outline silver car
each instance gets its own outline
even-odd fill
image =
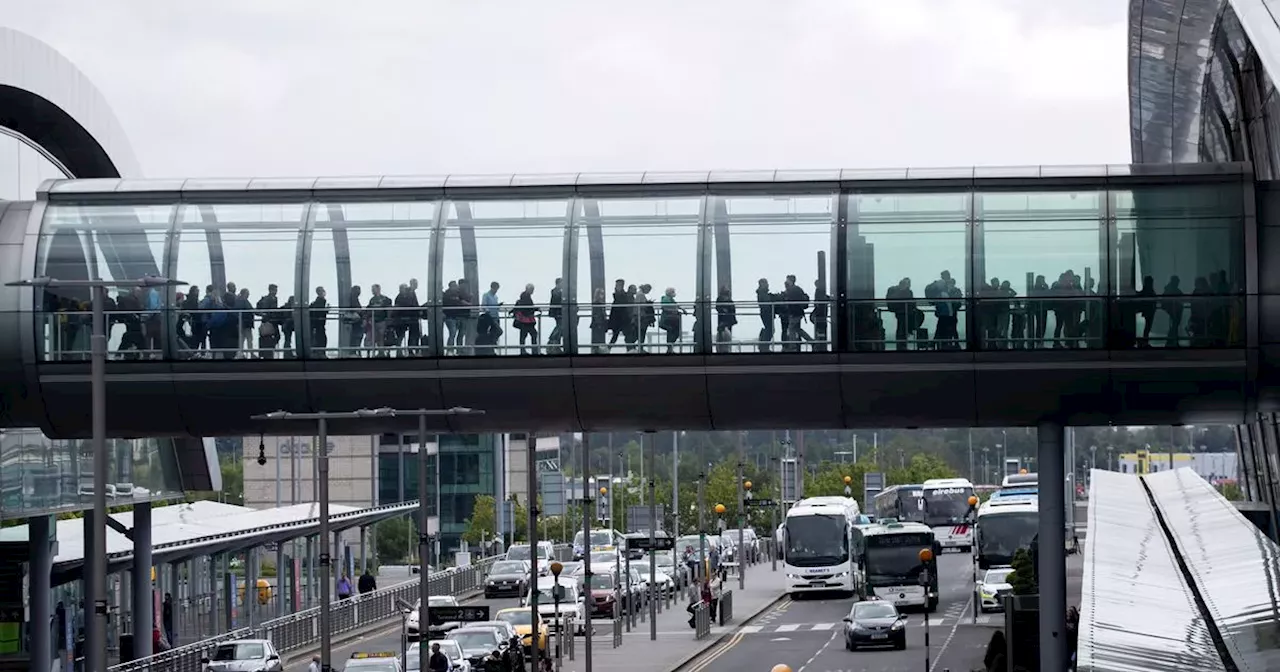
[[[210,672],[283,672],[283,664],[278,652],[269,640],[261,639],[246,639],[229,641],[218,644],[208,657],[201,661]]]

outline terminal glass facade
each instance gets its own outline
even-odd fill
[[[438,511],[435,478],[437,456],[428,456],[428,478],[426,493],[430,515],[439,515],[441,528],[441,548],[447,551],[458,547],[474,510],[475,498],[480,495],[492,496],[498,491],[494,463],[496,435],[440,435]],[[402,459],[398,435],[382,435],[378,466],[377,504],[381,506],[419,498],[418,457],[409,447],[416,442],[416,435],[403,435],[404,449]],[[402,501],[400,481],[402,474],[404,479]]]
[[[1253,181],[1245,167],[1225,163],[1178,175],[1123,167],[983,175],[979,171],[921,176],[761,181],[643,184],[597,190],[586,184],[475,187],[455,199],[449,191],[306,189],[184,191],[169,204],[147,191],[77,191],[78,181],[55,184],[43,212],[35,275],[63,279],[165,275],[191,284],[174,290],[120,291],[111,298],[111,349],[115,360],[210,360],[747,354],[765,353],[984,351],[1040,349],[1221,348],[1243,346],[1246,223],[1252,218]],[[35,341],[42,361],[84,361],[87,353],[87,295],[58,288],[38,297]]]
[[[89,440],[50,440],[37,429],[0,429],[0,519],[9,520],[91,508],[93,495],[92,450]],[[172,441],[163,439],[108,439],[107,506],[125,505],[146,501],[160,501],[183,496],[177,461]]]

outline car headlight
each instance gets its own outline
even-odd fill
[[[994,594],[990,592],[984,588],[984,589],[980,590],[980,594],[983,599],[994,599]]]
[[[897,621],[891,626],[891,630],[895,631],[900,630],[904,627],[904,623],[901,621]]]
[[[849,576],[849,572],[845,571],[847,572],[841,572],[834,575],[834,578],[843,578]]]

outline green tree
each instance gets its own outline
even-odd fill
[[[935,454],[918,453],[911,456],[909,460],[904,465],[897,468],[890,469],[887,476],[891,484],[909,484],[922,483],[927,479],[948,478],[954,478],[958,474],[948,464]]]
[[[1015,595],[1033,595],[1038,594],[1038,583],[1032,555],[1027,549],[1018,549],[1015,553],[1010,566],[1015,570],[1007,577]]]
[[[1218,486],[1218,490],[1223,497],[1230,501],[1243,501],[1243,496],[1241,488],[1237,483],[1231,482],[1225,482]]]
[[[398,564],[406,562],[412,558],[416,539],[415,525],[408,517],[402,517],[382,521],[375,526],[375,540],[377,553],[383,562]]]
[[[220,500],[228,504],[243,505],[244,480],[243,459],[225,460],[220,462],[220,468],[223,484]]]
[[[476,499],[471,517],[466,520],[466,529],[461,537],[470,544],[479,544],[496,536],[496,517],[495,498],[490,495],[478,495]]]

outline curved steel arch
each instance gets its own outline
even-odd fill
[[[6,28],[0,28],[0,125],[21,134],[35,143],[78,178],[140,177],[140,169],[123,129],[100,92],[74,65],[55,49],[31,36]]]

